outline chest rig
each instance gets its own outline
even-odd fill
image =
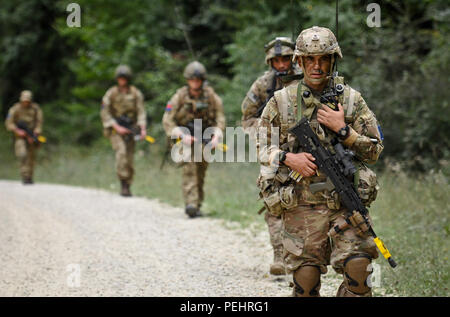
[[[301,118],[305,117],[309,120],[311,128],[315,132],[322,143],[333,155],[335,152],[331,142],[335,136],[333,132],[318,123],[317,118],[317,111],[323,107],[320,100],[320,96],[316,94],[302,81],[295,85],[290,86],[280,91],[277,100],[280,116],[280,149],[287,151],[297,153],[302,151],[295,137],[288,132]],[[314,194],[309,190],[311,184],[325,182],[328,177],[320,172],[315,176],[302,179],[296,186],[296,191],[304,202],[313,204],[326,203],[331,209],[338,209],[338,198],[328,191],[318,192]],[[339,102],[344,108],[345,122],[350,125],[354,122],[354,114],[356,109],[355,104],[359,97],[358,92],[347,85],[345,85],[342,77],[337,77],[334,82],[344,85],[344,90],[337,98]]]
[[[293,152],[300,152],[298,146],[295,141],[295,137],[287,132],[302,118],[305,117],[310,121],[311,127],[323,143],[325,147],[334,153],[334,149],[331,145],[331,139],[334,138],[333,132],[320,125],[317,120],[317,112],[322,106],[320,100],[320,96],[316,94],[302,81],[295,85],[290,86],[280,91],[278,95],[278,105],[279,109],[281,126],[281,138],[280,142],[286,150]],[[354,122],[355,103],[359,98],[359,92],[344,84],[343,77],[336,77],[335,82],[344,85],[344,92],[338,96],[338,101],[344,107],[345,122],[350,125]]]
[[[22,121],[27,124],[28,128],[32,129],[36,128],[37,122],[38,111],[37,107],[34,103],[27,107],[20,106],[14,115],[14,122],[17,123],[18,121]]]
[[[137,115],[137,101],[138,97],[136,88],[130,85],[128,93],[121,93],[118,87],[116,86],[111,96],[111,112],[113,117],[117,118],[121,116],[125,116],[131,119],[136,123]]]
[[[177,124],[184,126],[195,119],[201,119],[203,127],[204,128],[214,125],[215,116],[213,106],[214,105],[213,94],[207,87],[203,89],[203,91],[199,98],[192,98],[189,94],[187,86],[181,91],[180,102],[179,107],[177,107],[175,117]]]

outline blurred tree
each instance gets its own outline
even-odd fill
[[[17,101],[21,90],[26,89],[32,90],[36,100],[45,106],[47,102],[61,98],[63,93],[60,89],[63,79],[71,76],[63,62],[64,58],[71,54],[71,50],[61,35],[53,28],[53,24],[58,15],[62,15],[62,10],[58,9],[51,0],[31,0],[27,1],[1,1],[0,6],[0,34],[1,42],[0,65],[0,88],[2,117],[4,117],[12,104]]]
[[[53,127],[47,134],[54,140],[62,139],[80,144],[90,144],[101,136],[99,110],[101,98],[108,87],[114,84],[113,72],[119,63],[129,64],[134,71],[134,83],[144,92],[152,133],[163,134],[160,122],[167,101],[177,88],[184,84],[182,73],[184,67],[192,58],[186,39],[186,33],[196,57],[207,66],[209,80],[223,99],[229,125],[239,122],[241,115],[240,104],[250,85],[268,67],[264,63],[264,44],[276,36],[296,36],[303,29],[317,24],[335,30],[335,2],[323,0],[267,0],[263,1],[177,0],[128,1],[118,0],[78,0],[82,11],[80,28],[69,28],[66,24],[66,1],[35,0],[0,2],[0,32],[2,47],[0,58],[0,90],[3,116],[23,88],[35,90],[37,100],[45,105],[47,126]],[[339,0],[339,41],[344,57],[339,63],[339,71],[349,84],[360,91],[379,119],[385,136],[385,149],[383,156],[406,162],[409,167],[424,170],[434,167],[448,166],[449,144],[449,33],[449,9],[447,0],[410,0],[401,2],[390,0],[381,2],[381,28],[369,28],[366,23],[368,0]]]

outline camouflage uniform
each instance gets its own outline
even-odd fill
[[[42,132],[43,114],[41,109],[37,103],[32,102],[32,95],[30,91],[23,91],[21,94],[20,102],[13,105],[9,110],[5,124],[8,131],[14,132],[17,128],[16,124],[20,121],[24,122],[30,130],[34,131],[38,135]],[[20,137],[15,134],[15,139],[14,144],[15,150],[15,154],[19,161],[21,176],[25,183],[31,183],[33,175],[36,151],[40,144],[33,143],[29,143],[26,138]],[[30,105],[26,106],[21,102],[30,101]]]
[[[104,129],[105,136],[109,138],[115,152],[116,162],[116,170],[119,179],[129,185],[132,181],[134,173],[134,156],[135,142],[134,138],[127,135],[123,136],[119,134],[113,129],[113,125],[118,122],[116,120],[121,116],[125,116],[131,119],[135,125],[142,126],[146,126],[146,114],[143,95],[139,89],[130,84],[127,92],[121,92],[117,85],[108,89],[102,100],[101,117]]]
[[[371,259],[379,257],[375,245],[368,235],[359,236],[353,227],[335,235],[329,236],[330,229],[344,221],[344,209],[340,207],[339,198],[325,189],[314,194],[309,189],[310,184],[326,181],[326,176],[319,172],[317,176],[303,178],[298,184],[288,178],[289,167],[277,164],[281,150],[296,153],[302,152],[293,135],[287,132],[303,117],[307,117],[310,121],[311,128],[315,131],[324,146],[334,153],[330,140],[335,136],[317,122],[317,110],[322,107],[319,96],[305,84],[303,80],[274,93],[274,97],[269,101],[261,117],[257,146],[262,163],[262,172],[258,180],[262,195],[271,212],[282,215],[283,223],[282,235],[284,250],[284,260],[288,271],[294,273],[295,290],[294,294],[304,296],[318,296],[320,288],[320,273],[326,273],[328,263],[339,273],[344,273],[344,281],[337,295],[352,296],[358,295],[371,296],[370,288],[362,286],[352,287],[347,269],[361,275],[361,265],[365,271]],[[344,85],[344,92],[338,98],[344,109],[346,123],[350,128],[350,135],[341,143],[356,154],[355,165],[359,167],[358,190],[364,203],[368,205],[376,198],[377,186],[375,174],[367,168],[366,163],[375,163],[383,148],[376,118],[360,94],[344,82],[340,76],[336,81]],[[297,48],[302,35],[315,34],[324,30],[332,34],[328,29],[316,27],[302,31],[297,40]],[[309,294],[305,294],[305,289],[300,283],[309,283]],[[372,142],[370,138],[377,139],[377,143]],[[334,52],[341,57],[340,50]]]
[[[188,86],[181,87],[171,98],[167,105],[165,113],[162,120],[165,131],[168,137],[176,134],[179,127],[184,127],[195,119],[202,119],[202,128],[213,127],[219,130],[216,134],[221,135],[225,128],[225,119],[222,102],[221,98],[214,92],[213,88],[203,83],[202,92],[198,98],[195,98],[190,95]],[[190,206],[198,210],[201,206],[204,196],[203,186],[205,175],[208,165],[202,155],[202,162],[196,162],[192,161],[183,163],[182,184],[184,201],[186,206]],[[195,67],[204,66],[197,62],[193,62]],[[185,78],[191,78],[186,73],[185,71]]]
[[[277,56],[293,56],[295,44],[288,38],[278,37],[266,45],[266,55],[265,62],[270,66],[270,70],[267,71],[254,82],[245,97],[242,103],[241,108],[243,116],[241,120],[243,129],[252,139],[256,138],[255,132],[259,118],[257,113],[259,108],[266,103],[272,97],[274,92],[292,83],[293,76],[302,72],[293,63],[287,74],[280,75],[278,71],[271,66],[271,59]],[[280,216],[274,216],[267,212],[264,218],[268,226],[270,241],[274,251],[274,260],[269,272],[277,275],[284,274],[284,269],[281,256],[283,248],[281,238],[281,228],[282,224]]]
[[[302,73],[294,63],[287,74],[280,74],[272,67],[255,81],[247,93],[241,105],[242,115],[241,123],[245,131],[251,135],[251,137],[255,137],[253,129],[256,129],[258,119],[257,114],[257,110],[270,99],[274,92],[288,85],[292,82],[293,75]],[[271,67],[271,59],[276,56],[292,56],[294,52],[293,49],[295,45],[289,38],[279,37],[270,42],[266,46],[266,55],[265,62]],[[277,42],[279,43],[277,48]]]

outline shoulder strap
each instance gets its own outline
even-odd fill
[[[285,88],[284,88],[278,91],[280,92],[276,94],[280,96],[280,99],[278,103],[277,102],[278,106],[282,122],[288,122],[289,112],[292,111],[292,108],[290,100],[287,89]]]
[[[354,108],[355,101],[359,98],[360,93],[354,89],[350,87],[349,88],[348,103],[347,108],[345,114],[346,117],[351,117],[353,116]]]
[[[178,89],[176,93],[177,95],[178,93],[178,98],[179,102],[175,105],[172,106],[174,106],[173,111],[175,111],[175,113],[178,113],[181,108],[181,107],[183,104],[184,100],[188,93],[187,92],[187,86],[185,86],[183,87]]]
[[[132,93],[134,98],[137,99],[138,97],[138,90],[135,86],[131,85],[133,86],[130,86],[131,92]]]
[[[110,97],[111,103],[113,103],[118,93],[118,88],[116,84],[115,86],[113,86]]]
[[[298,121],[301,120],[302,116],[302,94],[301,90],[302,85],[300,83],[297,88],[297,119]]]

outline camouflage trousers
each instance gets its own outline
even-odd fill
[[[356,230],[351,226],[347,229],[333,236],[329,236],[329,232],[336,224],[344,222],[344,209],[336,210],[331,210],[325,205],[301,205],[283,213],[283,221],[282,238],[284,249],[283,255],[287,271],[292,273],[301,266],[310,265],[319,267],[322,274],[327,273],[327,265],[330,263],[337,273],[343,273],[343,268],[344,262],[348,257],[356,255],[368,255],[374,259],[378,257],[378,253],[375,244],[369,235],[358,236]]]
[[[282,221],[281,217],[279,217],[272,215],[268,212],[266,212],[265,215],[265,220],[267,224],[269,233],[270,239],[271,244],[274,250],[280,248],[282,248],[282,241],[281,237],[282,229]]]
[[[35,156],[37,151],[38,145],[33,144],[29,144],[26,139],[22,138],[15,138],[15,154],[19,162],[20,166],[20,171],[22,178],[32,178],[34,170]]]
[[[208,165],[208,163],[204,161],[200,162],[187,162],[183,163],[182,186],[185,205],[191,205],[195,207],[200,208],[204,198],[204,193],[203,189],[204,181],[205,176]]]
[[[133,178],[134,172],[134,157],[135,143],[134,139],[130,137],[129,140],[126,141],[124,137],[114,132],[110,137],[112,147],[115,152],[115,165],[117,174],[119,179],[126,181],[130,184]]]

